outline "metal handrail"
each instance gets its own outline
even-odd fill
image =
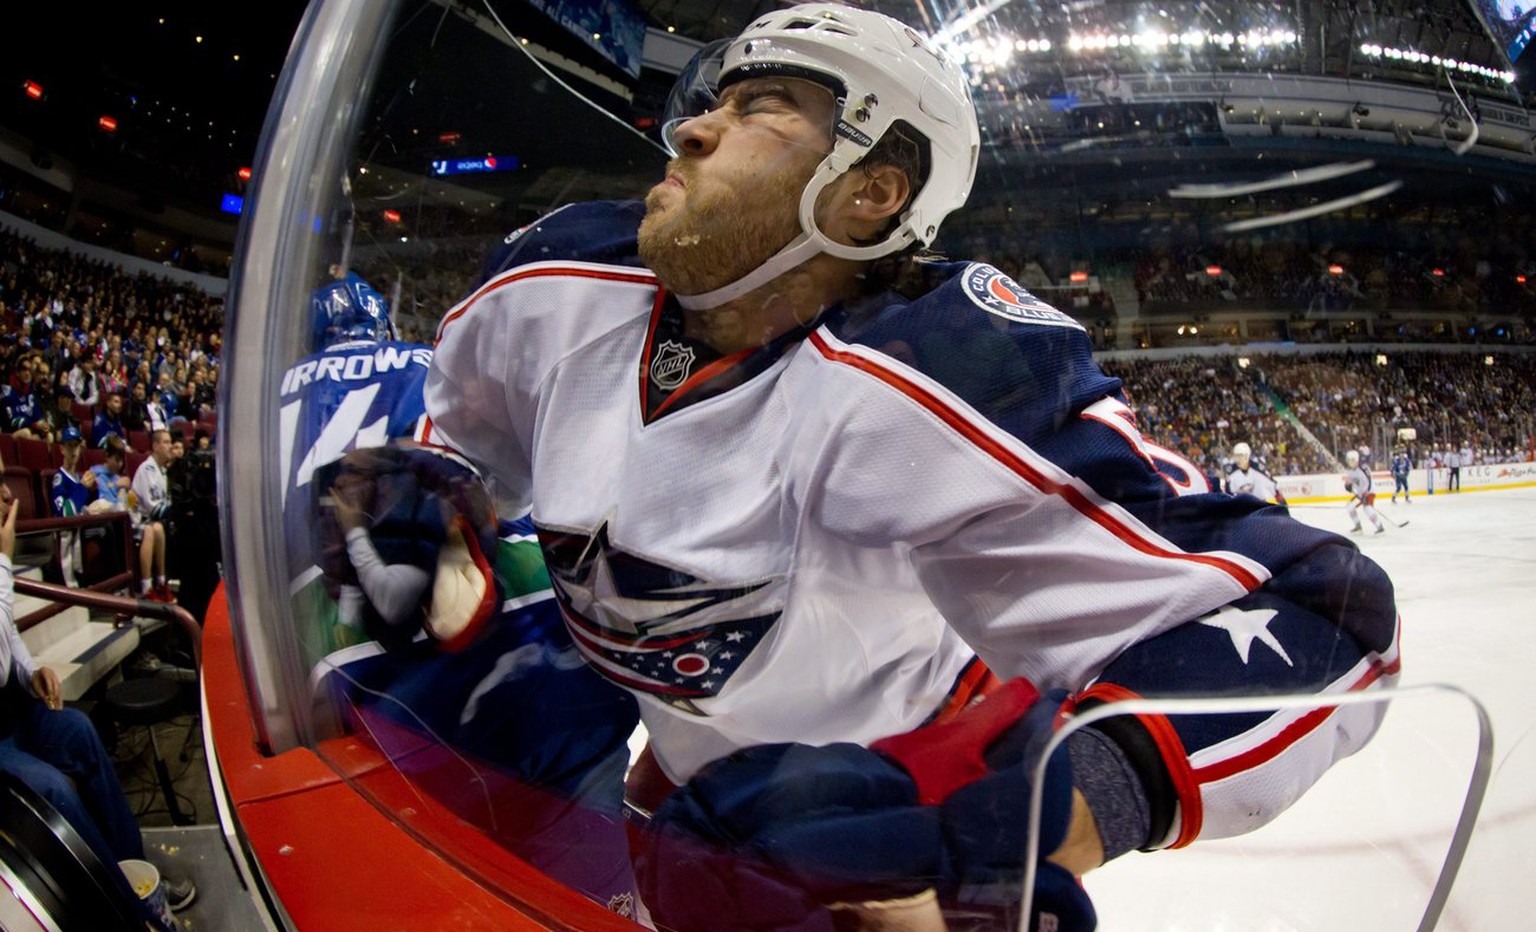
[[[75,588],[17,577],[13,583],[17,592],[35,597],[109,612],[120,618],[143,617],[158,618],[178,625],[191,642],[195,669],[201,670],[201,627],[188,610],[174,603],[166,603]]]
[[[93,527],[105,527],[110,535],[115,527],[123,563],[120,571],[91,583],[85,584],[80,588],[100,592],[112,592],[132,585],[135,579],[130,562],[134,550],[129,517],[126,512],[115,511],[94,514],[21,520],[17,522],[17,537],[48,534],[56,537],[61,532]],[[55,601],[49,606],[15,619],[17,631],[26,631],[64,610],[65,603]]]
[[[106,511],[96,514],[84,514],[65,517],[55,517],[33,518],[18,520],[16,530],[18,536],[49,531],[68,530],[77,528],[117,522],[129,523],[128,512],[116,511]]]

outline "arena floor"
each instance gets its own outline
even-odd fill
[[[1241,839],[1205,843],[1188,850],[1124,857],[1086,878],[1105,932],[1189,932],[1371,929],[1386,932],[1418,928],[1462,805],[1477,744],[1475,715],[1466,699],[1451,694],[1409,695],[1394,702],[1376,739],[1364,751],[1334,768],[1306,797],[1274,823]],[[1536,911],[1536,615],[1536,488],[1415,497],[1412,505],[1384,505],[1383,514],[1407,526],[1360,539],[1361,548],[1385,567],[1395,581],[1402,619],[1403,685],[1448,684],[1469,692],[1489,711],[1494,727],[1493,776],[1465,860],[1438,927],[1456,932],[1531,928]],[[1343,504],[1295,508],[1296,516],[1321,528],[1349,530]]]

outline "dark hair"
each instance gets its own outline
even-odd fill
[[[884,164],[894,166],[904,171],[912,183],[910,196],[915,196],[927,181],[931,170],[931,151],[930,144],[926,137],[908,122],[897,119],[858,164],[867,167]]]
[[[897,168],[907,175],[910,185],[907,201],[892,216],[877,238],[865,241],[856,241],[856,245],[870,245],[884,238],[926,183],[931,172],[932,161],[930,144],[926,137],[906,121],[897,120],[857,164],[868,176],[876,166],[889,165]],[[928,277],[914,264],[922,259],[939,258],[918,244],[913,244],[899,252],[878,258],[871,263],[864,275],[864,291],[869,294],[892,289],[906,293],[901,284],[912,282],[914,276],[925,281]]]

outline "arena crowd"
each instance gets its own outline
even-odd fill
[[[1125,390],[1147,436],[1218,476],[1235,442],[1245,441],[1274,475],[1331,471],[1341,450],[1377,445],[1407,427],[1418,434],[1408,451],[1416,464],[1434,457],[1437,450],[1470,449],[1476,463],[1523,459],[1530,455],[1532,419],[1520,413],[1536,411],[1536,356],[1511,352],[1475,353],[1395,352],[1386,360],[1341,346],[1339,352],[1310,355],[1254,354],[1245,368],[1232,356],[1192,356],[1169,359],[1105,360],[1102,367],[1125,381]],[[116,408],[124,442],[140,441],[150,429],[166,428],[190,447],[212,442],[224,302],[199,290],[36,244],[0,227],[0,410],[3,432],[55,442],[72,425],[93,449],[106,443],[100,417]],[[434,313],[424,302],[438,301],[443,312],[477,271],[466,247],[454,243],[453,254],[465,267],[461,274],[418,275],[437,266],[427,255],[403,263],[376,256],[371,270],[387,295],[397,275],[420,332],[430,331]],[[1263,256],[1232,264],[1241,279],[1266,280],[1251,269],[1266,268],[1281,289],[1297,287],[1297,276],[1316,268],[1316,258],[1278,265]],[[1004,259],[1003,267],[1027,286],[1050,282],[1039,262]]]

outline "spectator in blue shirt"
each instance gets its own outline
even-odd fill
[[[5,417],[8,431],[24,436],[38,438],[51,442],[53,438],[47,423],[43,399],[35,387],[33,367],[24,365],[17,370],[17,386],[8,387],[4,399]]]
[[[127,493],[131,486],[131,478],[124,473],[126,445],[122,438],[114,436],[109,437],[105,446],[105,463],[92,467],[90,471],[94,475],[97,498],[90,506],[90,511],[128,511]]]
[[[97,481],[95,475],[89,471],[81,472],[79,466],[80,457],[83,446],[83,436],[77,428],[70,426],[61,431],[59,440],[63,461],[61,468],[55,472],[51,483],[50,498],[55,515],[62,517],[76,516],[85,513],[87,507],[94,497]]]
[[[103,410],[96,415],[93,423],[91,441],[93,447],[103,447],[108,436],[116,435],[126,442],[128,433],[121,420],[121,414],[123,406],[123,396],[119,393],[108,394]]]

